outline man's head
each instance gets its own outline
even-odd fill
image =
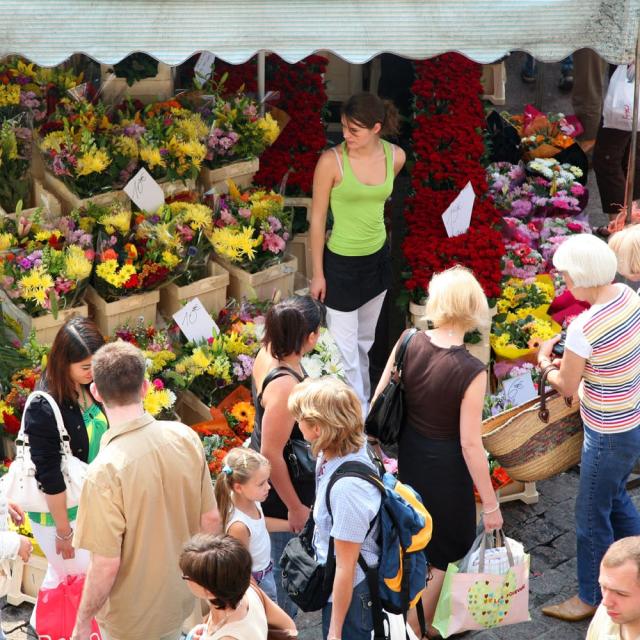
[[[145,389],[145,359],[141,351],[130,343],[122,341],[105,344],[93,355],[92,362],[94,385],[99,399],[109,408],[133,405],[141,402]]]
[[[619,624],[640,624],[640,535],[622,539],[612,544],[604,556],[601,564],[599,580],[603,598],[602,602],[613,622]]]

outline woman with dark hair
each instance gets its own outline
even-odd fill
[[[29,440],[31,456],[36,469],[36,478],[49,508],[47,513],[29,513],[34,535],[46,556],[49,564],[42,588],[54,588],[68,575],[86,574],[90,554],[84,550],[74,550],[72,545],[73,527],[76,517],[77,507],[67,508],[66,487],[61,468],[60,437],[53,408],[44,397],[35,397],[25,412],[25,430]],[[104,338],[93,321],[87,318],[75,317],[64,323],[55,337],[39,387],[50,395],[59,407],[69,439],[72,454],[85,462],[92,462],[99,450],[101,437],[108,427],[105,415],[90,393],[89,386],[93,379],[91,365],[92,356],[104,343]]]
[[[365,415],[367,411],[370,393],[368,353],[374,341],[377,322],[391,278],[391,266],[384,219],[384,204],[392,193],[394,179],[404,165],[406,157],[402,149],[381,138],[387,135],[396,135],[398,127],[398,113],[394,105],[371,94],[363,93],[352,96],[343,106],[341,118],[344,143],[324,152],[319,159],[314,174],[310,232],[313,275],[310,286],[311,295],[327,304],[327,325],[341,352],[347,378],[359,397]],[[334,223],[330,238],[325,245],[327,211],[330,205]]]
[[[285,545],[294,534],[301,531],[308,517],[315,493],[315,469],[305,471],[292,450],[292,440],[303,449],[307,446],[295,420],[288,408],[288,398],[294,386],[307,376],[301,365],[301,358],[315,347],[324,318],[324,306],[310,296],[294,296],[275,305],[267,313],[262,347],[255,360],[252,379],[252,388],[256,414],[251,446],[267,458],[271,465],[272,490],[262,506],[271,532],[271,553],[278,596],[278,604],[291,615],[295,615],[296,607],[282,588],[279,560]]]
[[[188,634],[187,639],[212,640],[266,640],[269,626],[276,627],[293,638],[297,637],[296,627],[292,619],[256,587],[251,584],[251,555],[243,543],[231,536],[225,535],[219,536],[200,534],[193,537],[184,547],[179,560],[179,565],[189,589],[196,597],[209,600],[210,612],[204,624],[198,625]]]

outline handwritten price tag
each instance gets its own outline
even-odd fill
[[[144,211],[156,211],[160,206],[164,204],[164,194],[161,188],[145,168],[141,168],[136,174],[127,184],[124,188],[125,192],[136,205],[140,209]]]
[[[443,214],[442,217],[448,236],[453,237],[466,233],[470,225],[475,196],[472,185],[469,181],[464,188]]]
[[[521,406],[538,395],[535,389],[530,372],[513,378],[503,380],[503,387],[506,400],[514,407]]]
[[[219,333],[219,328],[209,314],[200,301],[197,297],[191,300],[177,312],[172,316],[183,333],[189,341],[195,341],[206,340],[214,335]]]
[[[212,73],[215,60],[215,55],[207,51],[201,53],[194,67],[194,73],[197,79],[201,81],[205,81],[209,79]]]

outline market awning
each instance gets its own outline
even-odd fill
[[[383,51],[422,60],[445,51],[458,51],[479,62],[489,63],[514,50],[526,50],[542,61],[559,60],[578,48],[591,47],[612,63],[631,62],[640,14],[640,0],[29,0],[0,0],[0,57],[17,53],[45,66],[58,64],[74,53],[84,53],[103,63],[115,63],[133,51],[144,51],[165,62],[177,65],[196,51],[210,51],[230,63],[242,63],[260,50],[274,51],[291,63],[316,51],[330,50],[352,63],[363,63]]]

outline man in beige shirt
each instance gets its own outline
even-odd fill
[[[116,342],[105,345],[93,357],[94,382],[90,390],[104,406],[110,427],[102,439],[100,453],[91,465],[82,491],[73,546],[91,551],[91,559],[72,640],[89,640],[91,620],[96,616],[104,640],[176,640],[180,636],[182,623],[194,609],[194,599],[181,578],[178,559],[182,546],[197,532],[215,533],[220,525],[210,476],[203,449],[198,436],[189,428],[177,422],[157,421],[144,411],[142,402],[148,386],[145,376],[145,360],[140,350],[128,343]]]
[[[621,539],[612,544],[604,556],[600,566],[599,581],[602,593],[602,601],[588,629],[586,640],[637,640],[640,636],[640,535]]]

